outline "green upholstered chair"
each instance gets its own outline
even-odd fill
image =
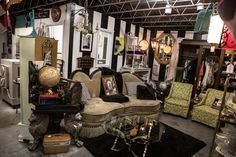
[[[192,84],[176,82],[173,82],[171,88],[170,92],[168,96],[165,100],[164,107],[164,112],[166,113],[170,113],[172,114],[181,116],[187,118],[189,110],[190,103],[192,91],[193,86]]]
[[[219,110],[212,108],[211,106],[215,100],[217,97],[217,99],[221,99],[223,98],[223,94],[224,92],[222,91],[210,88],[208,88],[206,94],[201,101],[201,102],[195,105],[194,106],[192,112],[192,120],[199,122],[200,122],[207,125],[212,127],[216,127],[218,117],[219,113]],[[226,96],[226,100],[228,99],[229,95],[229,93],[227,93]]]

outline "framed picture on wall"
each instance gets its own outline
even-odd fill
[[[93,41],[93,34],[87,33],[89,34],[83,35],[85,34],[81,33],[80,44],[80,51],[83,52],[91,52],[92,51]]]

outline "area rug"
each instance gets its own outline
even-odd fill
[[[192,156],[206,145],[204,142],[197,139],[191,136],[170,127],[166,127],[165,133],[162,137],[161,141],[159,142],[153,143],[148,146],[146,157],[190,157]],[[84,142],[84,146],[96,157],[133,157],[132,153],[128,150],[128,148],[124,143],[122,139],[119,140],[119,147],[123,147],[124,148],[120,151],[113,151],[112,152],[111,147],[114,141],[115,137],[107,134],[104,134],[100,136],[95,138],[85,139],[80,139]],[[143,151],[144,149],[144,145],[140,144],[135,144],[132,148],[136,155],[141,156],[142,156]]]

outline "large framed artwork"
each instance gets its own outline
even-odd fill
[[[93,34],[89,34],[89,33],[85,35],[86,34],[81,33],[80,44],[80,51],[83,52],[91,52],[92,51],[93,39]]]
[[[118,89],[116,84],[115,77],[112,75],[106,75],[102,77],[102,81],[104,89],[105,95],[109,96],[110,95],[114,95],[118,94]]]

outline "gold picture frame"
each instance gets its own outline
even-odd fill
[[[115,79],[116,78],[112,75],[105,75],[107,76],[102,76],[102,82],[104,90],[106,96],[115,95],[119,94],[118,93],[117,85]]]

